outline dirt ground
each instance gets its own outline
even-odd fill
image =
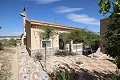
[[[18,47],[8,47],[4,48],[4,50],[1,50],[0,53],[0,72],[1,70],[0,75],[0,80],[5,80],[6,77],[7,79],[8,80],[18,80],[18,57],[17,59],[18,51]]]
[[[94,55],[99,57],[94,57],[92,58],[81,55],[73,56],[63,56],[65,57],[59,56],[48,56],[47,59],[47,63],[46,67],[48,71],[48,72],[53,70],[54,69],[56,65],[61,64],[67,64],[71,66],[72,67],[76,65],[75,62],[78,61],[82,62],[83,63],[80,67],[80,68],[89,70],[90,71],[104,72],[105,70],[105,72],[108,71],[112,71],[112,72],[116,71],[116,65],[108,60],[110,60],[112,59],[107,56],[107,55],[100,53],[102,54],[96,54]],[[44,64],[44,60],[40,61]]]

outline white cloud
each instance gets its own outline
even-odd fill
[[[83,14],[77,14],[71,13],[67,15],[67,18],[75,22],[82,23],[83,24],[96,25],[100,25],[100,22],[96,19],[92,17],[87,16],[89,15]]]
[[[33,1],[39,4],[47,4],[59,1],[62,1],[60,0],[26,0],[29,1]]]
[[[55,8],[57,13],[65,13],[78,11],[83,10],[83,8],[71,8],[63,6],[60,6]]]

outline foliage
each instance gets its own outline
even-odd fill
[[[74,30],[70,30],[68,34],[65,35],[66,41],[67,39],[69,43],[72,39],[74,43],[81,42],[83,42],[85,46],[86,45],[90,45],[88,46],[93,47],[99,46],[99,38],[100,38],[98,34],[91,31],[90,31],[83,29],[76,29]]]
[[[85,43],[91,45],[91,46],[97,44],[95,43],[99,43],[99,35],[96,33],[89,31],[87,31],[86,36],[86,38],[84,40]]]
[[[120,80],[120,75],[119,77],[118,73],[114,72],[113,72],[106,74],[102,74],[102,76],[101,80]]]
[[[53,80],[75,80],[72,78],[74,77],[69,74],[73,71],[71,70],[70,72],[67,67],[59,65],[55,68],[57,69],[54,69],[52,73],[50,73],[50,75],[52,79]],[[69,66],[69,65],[68,64],[68,66]]]
[[[108,54],[112,57],[116,59],[116,62],[116,63],[118,67],[119,68],[120,68],[120,64],[118,64],[119,61],[117,61],[118,60],[120,60],[120,46],[119,48],[120,44],[120,26],[119,28],[120,22],[120,1],[118,0],[111,1],[113,0],[109,1],[111,0],[100,0],[99,4],[100,8],[100,11],[98,11],[104,15],[107,14],[108,16],[107,20],[109,24],[108,25],[107,27],[108,31],[107,30],[103,36],[104,40],[104,45],[106,54]]]
[[[8,40],[6,39],[2,40],[1,41],[4,46],[6,45],[9,45]]]
[[[69,43],[72,39],[74,43],[78,42],[82,42],[82,38],[83,37],[79,36],[81,31],[83,30],[79,29],[76,29],[74,30],[70,30],[68,34],[65,35],[65,36],[66,39]]]
[[[84,63],[80,61],[76,61],[76,64],[80,65]]]
[[[8,46],[12,46],[10,45],[15,46],[16,46],[16,40],[14,38],[12,38],[8,40],[7,39],[1,40],[0,39],[0,43],[1,47]]]
[[[38,60],[39,61],[43,59],[42,53],[40,51],[36,51],[38,52],[34,53],[34,57],[35,61]]]
[[[43,28],[43,32],[41,34],[42,38],[46,40],[47,40],[51,37],[53,37],[53,35],[57,34],[55,31],[55,29],[48,26],[48,27]]]
[[[71,65],[71,67],[67,64],[63,63],[65,64],[61,64],[60,66],[60,64],[54,68],[56,69],[52,70],[54,71],[50,73],[50,78],[51,76],[52,80],[120,80],[120,76],[116,73],[118,72],[107,72],[109,71],[105,72],[99,72],[92,70],[94,71],[90,71],[86,69],[83,69],[77,66],[78,67],[72,67]]]
[[[11,45],[17,46],[16,45],[16,41],[13,37],[12,39],[8,40],[8,44]]]
[[[0,40],[0,50],[3,50],[4,48],[2,42]]]
[[[46,28],[43,28],[43,32],[40,33],[40,37],[41,35],[42,39],[47,40],[51,39],[49,38],[52,37],[53,39],[53,35],[55,35],[56,34],[55,29],[54,29],[49,26],[45,27],[47,26],[43,26]],[[45,41],[45,69],[46,67],[46,62],[47,56],[46,58],[47,54],[46,56],[47,50],[46,44],[47,44]]]
[[[60,50],[56,52],[55,55],[58,56],[64,56],[62,57],[67,56],[72,55],[72,56],[76,54],[72,52],[64,51],[62,50],[61,52]]]
[[[91,31],[86,30],[82,29],[77,29],[75,30],[70,30],[69,33],[65,36],[68,41],[74,40],[73,41],[75,42],[73,43],[80,42],[84,42],[85,44],[94,45],[96,41],[99,42],[99,35]]]

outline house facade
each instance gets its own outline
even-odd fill
[[[67,50],[69,49],[69,45],[67,43],[66,45],[62,37],[62,35],[63,35],[69,31],[67,30],[70,30],[77,29],[77,28],[69,26],[67,26],[59,24],[49,22],[45,22],[36,20],[27,19],[26,17],[26,13],[24,10],[24,12],[20,14],[23,18],[23,23],[24,31],[23,35],[24,34],[22,37],[22,45],[26,45],[26,48],[30,56],[33,57],[38,53],[41,53],[43,55],[45,51],[45,41],[47,44],[46,43],[47,51],[47,55],[53,55],[56,51],[61,49],[63,50]],[[42,39],[41,35],[40,37],[41,33],[45,27],[50,27],[55,29],[55,32],[59,33],[52,36],[54,37],[52,37],[48,40],[47,41]],[[81,45],[83,44],[80,44],[79,43],[78,48],[82,48],[82,46]],[[71,45],[72,49],[73,49],[77,48],[73,45]],[[71,41],[71,44],[73,44],[73,41]],[[81,49],[78,49],[78,51],[81,51]],[[74,49],[73,51],[75,51]]]
[[[65,43],[61,41],[63,40],[60,40],[61,35],[64,34],[69,30],[75,29],[74,27],[66,26],[58,24],[51,23],[39,21],[34,20],[26,19],[25,23],[25,27],[26,39],[23,39],[27,41],[22,41],[27,43],[25,43],[27,51],[29,52],[31,56],[34,56],[35,53],[39,51],[39,52],[44,53],[45,50],[44,49],[45,41],[47,44],[47,53],[50,55],[54,54],[57,50],[61,49],[65,49],[65,45],[61,45]],[[53,35],[53,37],[52,37],[48,40],[47,41],[42,39],[41,35],[40,37],[42,31],[44,30],[42,29],[46,27],[51,27],[55,29],[58,34]]]

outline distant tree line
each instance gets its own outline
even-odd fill
[[[16,42],[18,42],[13,38],[12,38],[8,40],[6,39],[0,40],[0,50],[4,49],[5,45],[6,47],[9,46],[16,46]]]

